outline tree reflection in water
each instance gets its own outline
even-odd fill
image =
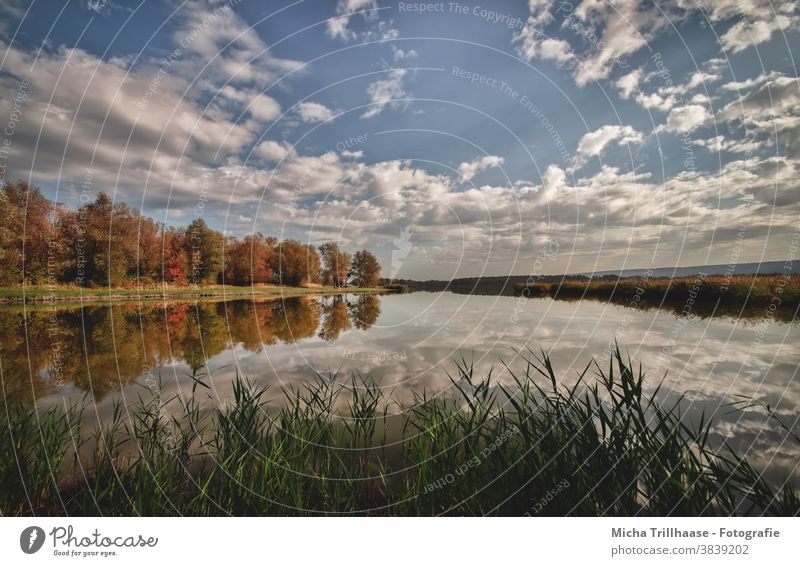
[[[52,394],[57,386],[69,385],[91,393],[96,401],[134,381],[150,369],[178,362],[196,365],[238,345],[250,351],[261,351],[265,346],[294,343],[317,335],[327,341],[334,341],[353,326],[364,331],[374,324],[380,313],[380,298],[374,295],[345,296],[338,295],[324,298],[304,297],[260,301],[242,300],[223,302],[123,303],[100,306],[71,307],[13,308],[0,311],[0,362],[4,395],[32,399]]]

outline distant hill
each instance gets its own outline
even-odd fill
[[[511,275],[509,276],[492,276],[465,278],[457,278],[449,281],[445,280],[394,280],[394,283],[407,285],[413,291],[449,291],[460,294],[491,295],[513,295],[515,284],[527,281],[528,275]],[[724,275],[728,270],[730,265],[707,265],[705,266],[669,267],[651,268],[651,277],[684,277],[696,275],[702,272],[708,275]],[[628,277],[641,277],[647,271],[646,267],[636,269],[627,269],[577,273],[565,275],[552,275],[544,276],[539,280],[550,281],[558,281],[564,278]],[[734,274],[738,275],[767,274],[784,274],[784,261],[770,261],[759,263],[743,263],[735,265]],[[798,274],[797,266],[791,266],[789,273]]]
[[[721,275],[726,273],[731,266],[727,265],[714,265],[679,267],[664,267],[652,269],[652,277],[683,277],[696,275],[701,272],[710,275]],[[744,263],[735,265],[734,274],[739,275],[766,274],[780,274],[784,273],[785,262],[781,261],[770,261],[759,263]],[[636,277],[641,276],[648,270],[644,269],[625,269],[616,270],[589,272],[578,274],[589,277],[600,277],[608,275],[616,275],[620,277]],[[790,273],[798,273],[797,269],[793,264]]]

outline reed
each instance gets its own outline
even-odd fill
[[[607,301],[623,305],[635,304],[640,307],[673,309],[676,313],[703,317],[725,315],[750,318],[774,317],[786,321],[794,320],[800,307],[800,275],[737,275],[729,277],[715,275],[666,278],[633,277],[593,279],[566,279],[559,281],[539,281],[515,284],[515,293],[529,297],[548,297],[564,300],[591,299]]]
[[[478,379],[471,363],[461,359],[449,377],[453,387],[437,394],[421,391],[406,405],[387,395],[367,376],[329,375],[279,393],[284,402],[275,411],[269,390],[237,377],[230,404],[216,408],[179,396],[166,399],[141,397],[131,406],[116,405],[110,423],[88,435],[80,429],[81,407],[66,410],[17,405],[4,408],[0,433],[0,509],[4,515],[302,515],[335,514],[421,516],[441,515],[654,516],[679,515],[796,515],[800,509],[800,500],[790,480],[779,486],[768,484],[747,460],[714,439],[710,420],[690,427],[682,416],[680,402],[666,406],[658,384],[646,384],[646,375],[617,349],[607,362],[589,364],[575,384],[565,387],[546,353],[526,352],[522,371],[506,367],[512,378],[498,383],[491,373]]]

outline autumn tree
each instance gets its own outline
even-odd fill
[[[273,310],[272,321],[274,325],[273,330],[275,337],[285,343],[294,343],[304,338],[313,337],[320,323],[320,310],[318,302],[312,297],[296,297],[271,302]]]
[[[221,233],[210,228],[202,218],[197,218],[186,228],[185,239],[186,251],[189,263],[188,279],[191,284],[195,285],[216,283],[223,267],[223,237]]]
[[[377,286],[380,276],[381,267],[377,259],[372,253],[367,250],[360,250],[354,255],[349,272],[349,276],[353,285],[360,287],[373,287]]]
[[[56,255],[58,282],[75,285],[82,285],[85,281],[85,263],[86,265],[84,234],[78,212],[62,206],[58,212],[58,219],[55,226],[56,232],[55,239],[57,250]]]
[[[50,217],[56,213],[53,204],[40,193],[39,189],[21,180],[14,183],[5,183],[0,194],[0,217],[2,221],[0,232],[0,266],[0,279],[7,284],[42,284],[48,276],[48,260],[52,261],[54,254],[53,246],[55,231]]]
[[[166,283],[177,284],[186,284],[189,270],[189,260],[186,250],[185,233],[182,229],[166,228],[162,232],[162,251],[161,280]]]
[[[52,202],[24,180],[0,186],[0,284],[13,285],[55,282],[88,286],[121,286],[133,283],[146,286],[158,283],[182,285],[190,282],[196,285],[216,283],[220,279],[236,285],[253,285],[277,282],[285,285],[302,286],[318,283],[321,276],[324,283],[338,287],[346,285],[350,276],[360,285],[375,285],[380,267],[372,254],[363,250],[358,253],[355,261],[334,242],[326,242],[318,248],[292,240],[282,241],[259,233],[251,234],[240,240],[211,229],[202,218],[197,218],[186,228],[169,227],[159,223],[101,191],[96,198],[75,210]]]
[[[314,247],[292,240],[285,240],[278,245],[277,252],[274,259],[273,264],[277,279],[280,284],[290,286],[306,286],[317,282],[319,278],[320,264],[319,255]]]
[[[345,286],[347,281],[347,275],[351,260],[351,256],[345,252],[341,250],[336,242],[327,242],[319,246],[319,250],[321,265],[320,276],[323,284],[338,287]]]
[[[242,241],[235,238],[229,238],[226,242],[225,271],[225,282],[237,285],[249,285],[271,283],[273,276],[274,257],[276,253],[277,239],[270,237],[264,237],[260,232],[246,236]]]
[[[318,336],[327,341],[335,341],[341,333],[351,327],[351,322],[347,304],[344,300],[341,295],[337,295],[327,302],[322,305],[322,313],[324,317],[320,326]]]
[[[348,309],[351,317],[356,328],[363,330],[368,329],[374,325],[381,313],[380,300],[375,294],[360,294],[354,301],[348,304]]]
[[[140,215],[137,210],[135,215],[138,222],[135,235],[137,242],[137,255],[134,263],[136,280],[138,284],[146,285],[154,283],[161,278],[162,251],[161,247],[163,227],[150,218]]]

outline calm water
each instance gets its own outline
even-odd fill
[[[196,391],[218,403],[227,400],[236,371],[261,383],[273,383],[276,398],[280,387],[298,383],[318,373],[361,371],[403,400],[414,390],[442,391],[450,384],[445,373],[459,357],[474,361],[479,376],[494,366],[497,379],[508,379],[500,360],[514,367],[523,366],[515,350],[543,348],[550,351],[557,370],[567,383],[594,358],[606,360],[615,336],[632,357],[651,371],[651,386],[667,371],[663,389],[671,396],[686,395],[687,416],[716,413],[718,438],[725,438],[771,476],[798,475],[799,445],[787,437],[776,421],[755,410],[734,413],[727,404],[741,399],[736,395],[752,396],[769,404],[785,424],[796,424],[800,408],[800,387],[796,382],[800,357],[800,326],[768,319],[682,318],[669,312],[618,306],[594,301],[566,302],[542,299],[426,293],[404,295],[313,297],[282,300],[139,304],[70,308],[46,306],[34,309],[8,308],[0,312],[2,385],[7,394],[33,396],[46,402],[77,400],[88,394],[94,403],[91,417],[102,421],[115,398],[131,402],[148,390],[140,387],[150,375],[161,380],[163,394],[191,393],[191,368],[207,367],[209,388]]]

